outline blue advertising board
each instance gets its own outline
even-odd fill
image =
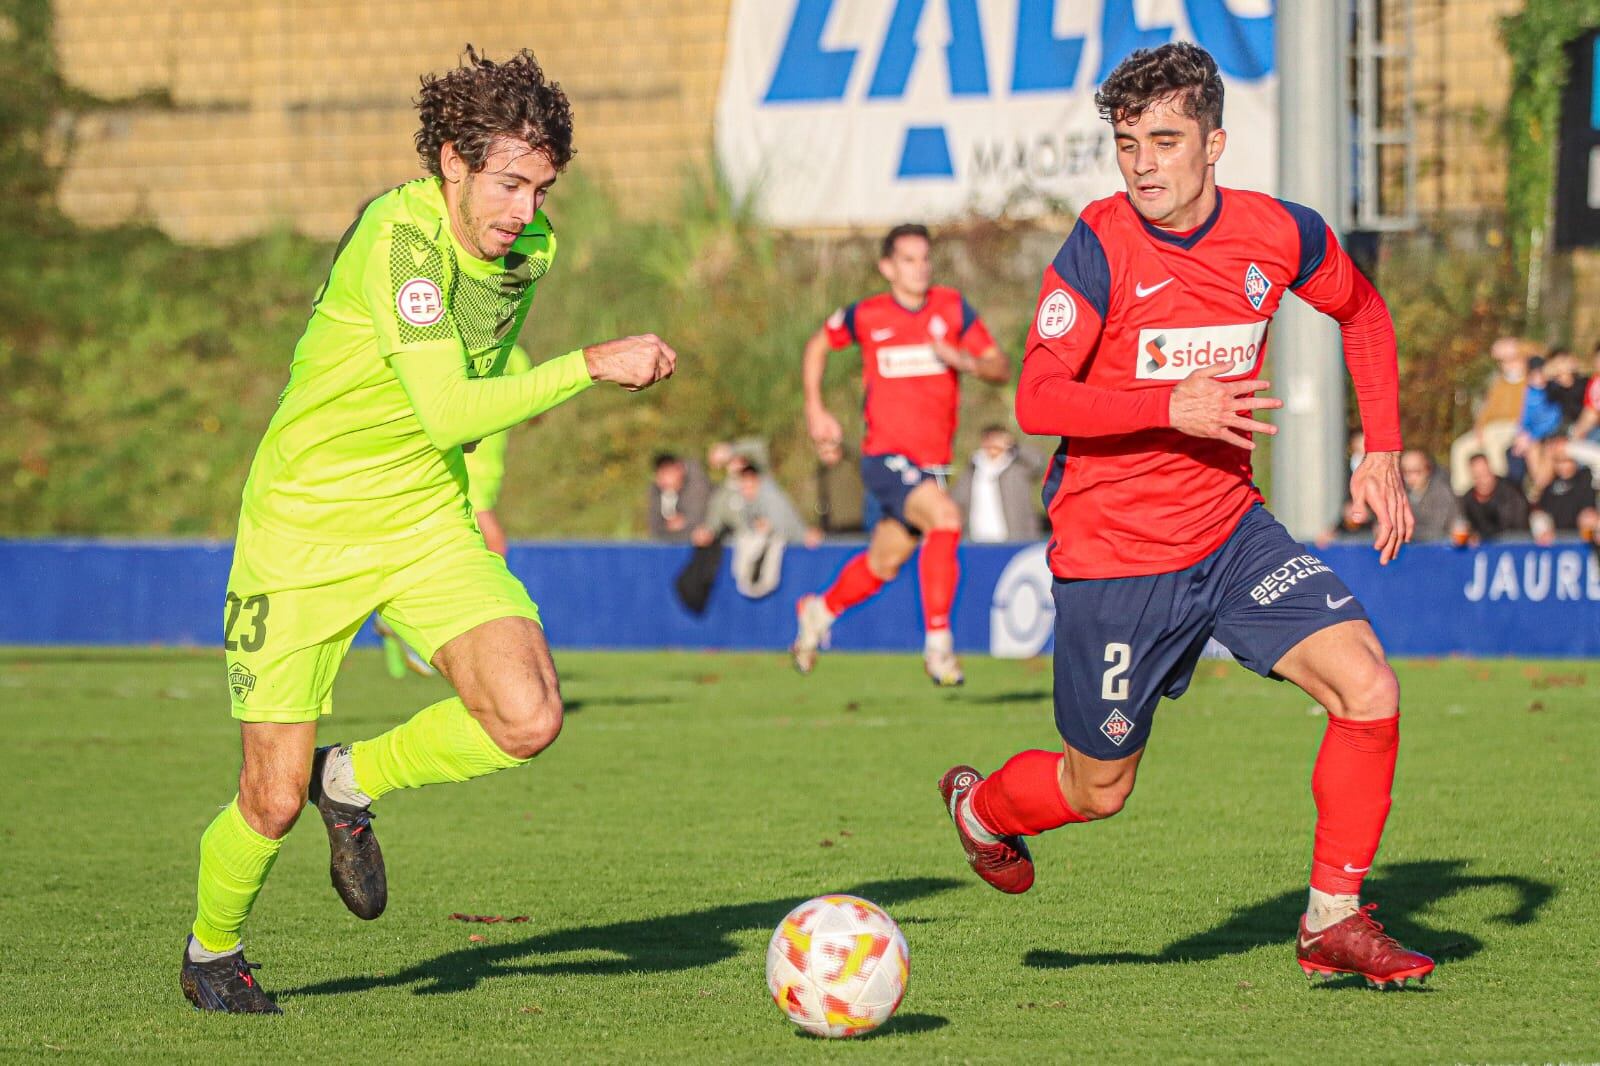
[[[1468,551],[1443,545],[1413,545],[1385,569],[1366,545],[1340,544],[1317,551],[1361,598],[1388,650],[1397,655],[1600,657],[1600,559],[1589,545],[1574,542],[1547,547],[1506,543]],[[859,546],[839,543],[787,552],[778,591],[758,601],[742,597],[724,571],[702,616],[685,611],[674,594],[674,579],[690,556],[686,546],[611,542],[516,544],[509,561],[539,604],[553,645],[559,648],[630,649],[667,648],[783,649],[794,636],[793,600],[825,585]],[[0,645],[211,645],[220,643],[225,585],[232,552],[227,543],[0,540]],[[1054,619],[1043,545],[967,545],[961,549],[962,581],[952,618],[958,649],[1016,658],[1038,654],[1050,648]],[[843,650],[914,650],[920,648],[920,616],[914,567],[904,577],[836,623],[833,647]]]

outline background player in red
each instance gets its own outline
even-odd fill
[[[1054,709],[1065,752],[1021,752],[986,780],[968,765],[948,771],[939,786],[974,871],[1003,892],[1024,892],[1034,880],[1025,835],[1116,814],[1129,796],[1157,702],[1183,693],[1201,651],[1213,633],[1246,668],[1298,685],[1329,712],[1311,782],[1317,811],[1309,905],[1300,927],[1296,954],[1307,974],[1357,973],[1380,987],[1428,975],[1434,963],[1388,937],[1358,900],[1363,877],[1372,866],[1389,808],[1398,741],[1398,684],[1365,613],[1338,577],[1271,518],[1251,480],[1252,435],[1275,430],[1252,416],[1282,402],[1259,396],[1268,322],[1287,289],[1341,323],[1346,363],[1354,380],[1368,450],[1349,485],[1358,518],[1374,515],[1379,559],[1387,564],[1411,534],[1412,517],[1399,472],[1398,374],[1393,326],[1382,298],[1355,269],[1320,216],[1306,207],[1215,185],[1214,167],[1223,150],[1222,83],[1210,54],[1192,44],[1176,43],[1131,54],[1102,85],[1096,102],[1111,125],[1126,192],[1088,205],[1045,276],[1016,399],[1022,429],[1063,438],[1045,480],[1056,613]]]
[[[924,666],[936,685],[960,685],[964,678],[955,654],[948,620],[959,578],[957,553],[961,513],[948,494],[946,483],[958,413],[960,375],[970,373],[995,384],[1008,380],[1010,367],[976,312],[955,289],[931,285],[931,239],[925,226],[909,224],[895,227],[884,237],[878,266],[890,289],[837,311],[806,343],[802,368],[808,432],[819,449],[839,444],[842,427],[823,402],[822,384],[829,351],[855,344],[861,346],[866,430],[861,459],[863,482],[882,510],[866,551],[852,558],[824,594],[804,597],[797,603],[798,633],[791,650],[798,670],[809,674],[838,614],[874,595],[912,556],[922,535],[919,573],[925,630]]]

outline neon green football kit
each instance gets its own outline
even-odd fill
[[[447,641],[492,618],[540,616],[522,585],[486,546],[473,520],[462,444],[495,439],[482,480],[486,488],[503,462],[503,431],[580,393],[592,383],[580,350],[530,368],[507,365],[538,283],[557,252],[555,234],[541,211],[503,258],[488,262],[471,255],[453,236],[439,178],[409,182],[371,202],[344,238],[293,357],[289,383],[255,457],[246,486],[224,614],[226,661],[233,716],[247,723],[305,723],[330,713],[334,674],[362,623],[374,610],[427,659]],[[468,779],[525,762],[502,751],[456,697],[431,705],[385,735],[351,745],[350,760],[358,789],[373,799],[397,788]],[[230,951],[281,844],[250,827],[235,798],[202,837],[196,941],[207,953]]]
[[[460,445],[497,434],[539,410],[559,403],[590,383],[580,354],[564,356],[533,374],[502,376],[513,341],[528,311],[536,282],[552,261],[556,241],[542,212],[504,261],[485,262],[456,249],[435,179],[411,183],[373,202],[343,246],[295,353],[289,384],[259,449],[246,486],[225,618],[233,715],[245,721],[307,721],[327,712],[334,673],[363,621],[374,610],[427,659],[451,638],[492,617],[539,617],[522,586],[481,542],[466,494],[468,474]],[[526,403],[463,412],[444,428],[428,424],[451,395],[488,383],[522,388]]]

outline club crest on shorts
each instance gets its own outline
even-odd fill
[[[240,663],[236,662],[230,665],[228,676],[229,687],[235,699],[240,702],[244,702],[253,690],[256,684],[256,676]]]
[[[1247,270],[1244,283],[1244,294],[1256,310],[1260,310],[1265,299],[1272,286],[1262,271],[1252,261]]]
[[[1134,729],[1133,723],[1118,710],[1113,711],[1100,726],[1102,733],[1116,745],[1121,746]]]

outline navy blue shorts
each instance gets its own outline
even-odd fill
[[[1284,654],[1309,635],[1337,623],[1368,617],[1344,583],[1318,558],[1310,553],[1259,503],[1248,510],[1227,540],[1202,560],[1180,571],[1155,575],[1055,581],[1054,704],[1058,730],[1071,748],[1102,761],[1122,758],[1144,747],[1159,698],[1176,698],[1185,691],[1208,638],[1215,636],[1245,668],[1267,677]]]
[[[904,504],[909,494],[926,480],[934,480],[942,490],[947,487],[948,467],[920,467],[903,455],[863,455],[861,459],[862,478],[869,500],[876,503],[879,517],[893,518],[913,532],[921,532],[905,517]]]

